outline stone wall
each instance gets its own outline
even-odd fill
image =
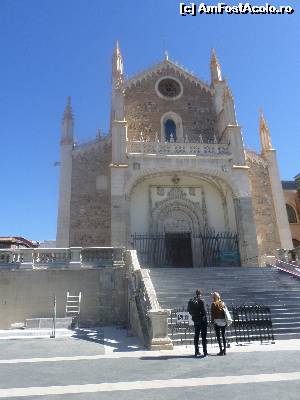
[[[93,144],[78,147],[74,149],[73,154],[72,184],[70,218],[70,246],[111,246],[111,206],[110,181],[111,145],[110,138],[105,138]]]
[[[247,155],[247,165],[250,167],[249,174],[252,196],[253,211],[256,228],[259,251],[260,256],[267,254],[269,255],[273,254],[275,249],[280,248],[280,242],[278,229],[277,225],[270,181],[267,163],[263,158],[255,154],[248,152]]]
[[[80,290],[82,292],[81,315],[80,319],[82,324],[90,326],[99,325],[125,324],[127,320],[127,285],[125,268],[121,267],[106,268],[79,270],[30,270],[0,271],[0,329],[7,329],[12,324],[30,318],[53,317],[53,295],[57,296],[57,317],[65,317],[66,294],[68,290],[73,295],[78,295]]]
[[[297,222],[289,224],[292,236],[293,243],[296,248],[300,242],[300,200],[298,196],[298,194],[296,190],[284,190],[284,195],[286,203],[293,207],[297,217]]]
[[[161,131],[161,117],[168,112],[173,112],[178,114],[182,120],[184,135],[187,134],[190,142],[199,142],[199,134],[202,134],[204,141],[211,140],[216,133],[216,117],[214,112],[213,99],[211,92],[201,87],[194,82],[187,79],[169,66],[165,66],[162,71],[154,73],[149,77],[131,85],[126,89],[125,96],[125,113],[128,124],[128,137],[132,140],[138,140],[142,131],[145,139],[146,137],[154,141],[156,132],[160,138]],[[165,76],[171,76],[176,78],[183,84],[183,94],[178,100],[167,100],[158,96],[155,89],[155,84],[159,78]]]

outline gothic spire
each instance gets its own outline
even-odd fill
[[[269,150],[273,149],[272,146],[271,142],[270,131],[264,116],[263,111],[264,110],[260,109],[259,124],[259,132],[260,136],[261,146],[262,151]]]
[[[211,52],[211,60],[210,64],[211,76],[211,81],[212,83],[220,81],[222,81],[222,77],[221,66],[218,60],[215,49],[213,48]]]
[[[116,43],[112,58],[112,79],[115,80],[122,78],[123,74],[123,59],[119,44],[118,40],[117,39]]]
[[[72,108],[71,103],[71,98],[69,95],[67,98],[67,103],[64,112],[62,120],[61,137],[62,144],[63,143],[69,143],[73,142],[73,133],[74,121]]]
[[[71,102],[71,98],[69,95],[67,98],[67,102],[64,112],[63,116],[63,120],[64,120],[68,119],[73,120],[73,116]]]

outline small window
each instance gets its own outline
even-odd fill
[[[288,204],[286,204],[286,206],[288,218],[289,223],[297,223],[297,216],[295,211],[293,207]]]

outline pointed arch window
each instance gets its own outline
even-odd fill
[[[181,116],[176,113],[172,111],[169,111],[167,112],[161,116],[161,132],[160,136],[162,142],[169,142],[174,140],[174,142],[182,143],[184,142],[183,135],[183,128]],[[171,134],[173,138],[173,140],[171,140],[171,139]]]
[[[287,212],[288,218],[288,220],[291,225],[291,223],[295,223],[299,222],[297,220],[297,215],[295,210],[291,205],[287,204],[286,205]]]
[[[177,138],[176,135],[176,126],[175,122],[171,119],[167,119],[165,123],[165,140],[169,142],[171,141],[171,139],[172,137],[175,142]]]

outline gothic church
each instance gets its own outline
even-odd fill
[[[240,127],[237,122],[233,97],[227,81],[222,78],[221,67],[214,50],[210,60],[211,84],[205,83],[166,56],[162,62],[129,79],[123,75],[123,58],[117,42],[112,59],[112,86],[110,132],[106,137],[99,136],[94,141],[80,145],[75,144],[73,129],[73,116],[69,99],[63,116],[61,139],[61,163],[57,234],[57,247],[85,247],[119,246],[137,249],[142,264],[157,266],[174,266],[207,267],[226,263],[244,266],[261,264],[264,255],[272,255],[277,248],[293,248],[276,156],[276,151],[272,148],[269,129],[262,113],[260,117],[259,132],[262,151],[258,154],[245,148]]]

